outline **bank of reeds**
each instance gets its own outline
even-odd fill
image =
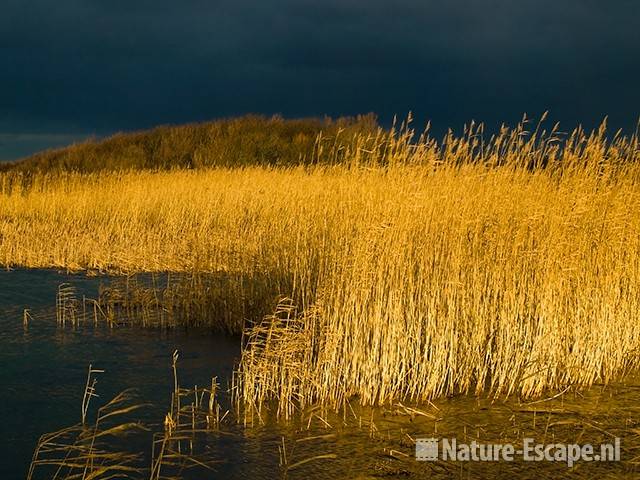
[[[220,273],[216,274],[199,273],[153,274],[135,275],[114,278],[100,288],[89,316],[97,322],[105,321],[111,325],[140,325],[146,327],[209,327],[232,334],[241,334],[246,321],[255,322],[274,309],[277,303],[271,291],[254,278],[245,276],[241,273],[233,274]]]
[[[524,125],[484,140],[481,129],[470,127],[462,138],[412,140],[408,132],[386,136],[355,138],[338,165],[288,168],[254,167],[188,171],[110,173],[35,177],[28,190],[7,181],[0,197],[0,264],[136,272],[165,271],[211,273],[238,279],[221,311],[236,312],[255,301],[281,303],[272,316],[247,322],[236,390],[240,398],[259,407],[266,399],[277,399],[282,413],[314,401],[337,405],[355,395],[365,404],[385,403],[397,397],[419,400],[462,392],[534,396],[548,389],[610,381],[639,364],[640,332],[637,327],[640,298],[640,159],[638,136],[605,138],[604,129],[589,135],[579,130],[566,137]]]

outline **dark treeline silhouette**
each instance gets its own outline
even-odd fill
[[[346,147],[359,134],[374,134],[380,130],[376,118],[373,114],[354,117],[332,118],[284,119],[278,116],[266,117],[257,115],[177,126],[160,126],[150,130],[131,133],[119,133],[103,140],[93,140],[63,148],[41,152],[16,162],[0,165],[0,171],[27,172],[47,172],[66,171],[89,172],[108,170],[194,168],[223,166],[230,167],[257,165],[290,166],[314,162],[327,163],[334,161],[336,152],[342,144]]]

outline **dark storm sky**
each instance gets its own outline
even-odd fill
[[[373,111],[385,122],[412,109],[419,125],[431,118],[436,133],[451,127],[457,130],[469,119],[483,120],[489,125],[517,122],[524,111],[535,117],[548,108],[551,118],[569,129],[579,122],[591,128],[608,113],[612,127],[634,130],[640,113],[640,2],[636,0],[500,0],[496,1],[364,0],[224,0],[99,0],[3,0],[0,9],[0,159],[15,158],[41,148],[68,143],[88,135],[143,128],[159,124],[197,121],[252,112],[289,116],[344,115]]]

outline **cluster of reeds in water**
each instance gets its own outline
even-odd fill
[[[101,283],[95,298],[79,295],[75,286],[66,282],[59,285],[56,297],[56,321],[61,326],[69,325],[106,324],[111,327],[132,326],[170,328],[175,327],[208,327],[231,334],[241,335],[245,322],[254,323],[276,307],[278,299],[250,284],[244,277],[215,274],[152,274],[112,277]],[[231,301],[227,295],[242,288],[243,301]],[[25,310],[23,321],[28,324],[29,310]],[[251,302],[246,301],[246,295],[251,295]]]
[[[202,317],[235,333],[244,329],[242,360],[236,377],[238,398],[258,406],[275,399],[283,415],[314,402],[337,406],[356,396],[363,404],[384,404],[400,397],[420,401],[461,392],[535,396],[548,390],[611,381],[639,364],[640,332],[636,327],[640,305],[640,161],[639,136],[606,138],[604,128],[590,134],[578,130],[567,136],[525,124],[485,140],[481,127],[471,126],[461,138],[449,135],[440,143],[426,136],[414,141],[410,131],[359,138],[340,153],[342,164],[284,169],[259,167],[163,172],[130,172],[36,178],[28,191],[7,187],[0,196],[0,263],[7,265],[82,268],[116,272],[187,272],[197,279],[210,274],[211,290],[196,283],[176,291],[175,312],[184,309],[187,323]]]
[[[200,476],[210,474],[220,461],[207,448],[206,437],[220,431],[220,427],[229,411],[223,412],[217,398],[218,385],[215,376],[211,381],[211,387],[186,389],[179,386],[177,365],[178,351],[173,354],[172,366],[174,379],[170,408],[165,417],[163,431],[152,433],[150,464],[146,464],[148,452],[142,449],[148,440],[150,428],[137,418],[139,411],[150,405],[140,402],[133,390],[125,390],[104,405],[98,408],[93,425],[89,421],[89,408],[92,398],[96,397],[96,375],[104,372],[89,366],[86,385],[81,407],[81,423],[44,435],[38,441],[27,476],[27,480],[40,478],[94,480],[117,478],[145,478],[151,480],[179,478],[186,472]]]

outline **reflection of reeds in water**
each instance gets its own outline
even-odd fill
[[[33,318],[29,309],[24,309],[23,312],[23,327],[26,331],[28,328],[30,322]]]
[[[64,326],[68,323],[75,326],[79,319],[79,301],[76,294],[76,290],[74,286],[68,283],[59,284],[56,300],[56,311],[57,321],[59,325]]]

